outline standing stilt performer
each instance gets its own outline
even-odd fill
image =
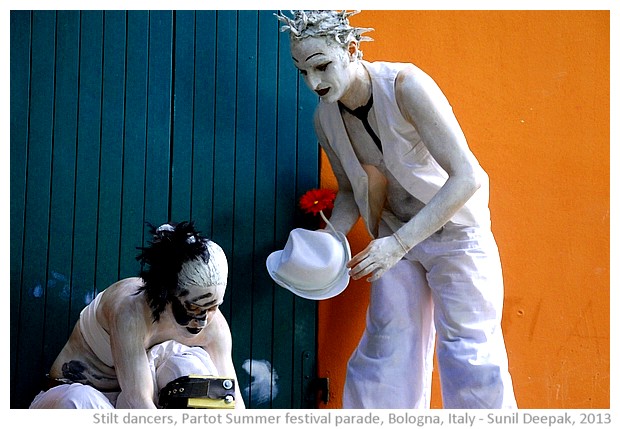
[[[349,261],[350,275],[356,280],[368,275],[372,286],[365,331],[348,363],[343,402],[345,408],[429,408],[435,340],[444,408],[516,408],[501,325],[503,298],[503,282],[499,254],[490,226],[488,177],[469,148],[464,135],[445,96],[430,77],[413,64],[363,61],[359,42],[372,39],[361,35],[371,29],[350,27],[348,17],[357,12],[337,11],[293,11],[293,17],[278,13],[282,31],[290,32],[292,60],[310,89],[321,98],[315,116],[315,130],[321,146],[326,153],[338,183],[338,191],[330,221],[337,231],[347,234],[361,215],[372,238],[368,246]]]

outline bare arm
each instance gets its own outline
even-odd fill
[[[469,149],[464,135],[450,106],[443,93],[430,77],[418,69],[411,67],[400,72],[396,82],[396,99],[403,116],[417,129],[431,154],[449,176],[444,185],[420,212],[398,230],[395,235],[372,241],[369,246],[353,258],[349,264],[353,278],[357,279],[374,272],[369,281],[375,280],[402,258],[407,251],[439,229],[466,203],[486,179],[486,175]]]
[[[138,409],[148,409],[157,408],[153,401],[154,387],[152,376],[145,348],[145,344],[148,333],[148,316],[145,321],[144,312],[137,298],[125,301],[117,307],[115,312],[110,312],[109,319],[109,324],[111,348],[117,376],[124,400],[123,406]]]
[[[467,144],[466,139],[446,98],[439,88],[429,76],[417,69],[409,68],[400,73],[396,85],[397,102],[404,117],[416,127],[431,154],[449,176],[445,184],[421,211],[397,232],[409,249],[429,236],[453,217],[456,213],[471,197],[486,179],[486,174],[482,169]]]
[[[314,122],[315,132],[321,146],[325,152],[330,162],[331,167],[338,184],[338,190],[331,216],[329,220],[337,231],[347,234],[353,227],[359,218],[359,210],[354,198],[352,187],[336,154],[328,143],[317,115],[315,115]]]
[[[218,309],[216,314],[208,326],[208,332],[204,332],[208,338],[208,342],[203,348],[208,352],[216,367],[220,376],[234,378],[236,387],[236,395],[235,400],[237,409],[244,409],[245,407],[232,358],[232,336],[227,322],[222,314]]]

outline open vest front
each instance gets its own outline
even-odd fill
[[[374,101],[374,111],[377,122],[377,133],[382,142],[384,161],[387,169],[410,194],[424,203],[428,203],[448,179],[448,174],[433,158],[414,126],[405,120],[400,111],[396,102],[394,86],[397,73],[412,64],[383,62],[362,62],[370,74]],[[368,176],[356,156],[348,135],[337,103],[329,103],[321,102],[317,108],[320,122],[329,144],[338,157],[352,185],[355,200],[369,232],[375,237],[379,219],[373,214],[382,212],[370,207],[368,193],[369,181]],[[469,226],[484,226],[490,224],[490,215],[488,207],[489,187],[487,181],[478,190],[452,218],[453,222]],[[446,102],[446,108],[451,108]]]

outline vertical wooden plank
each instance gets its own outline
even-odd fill
[[[315,399],[309,392],[309,385],[315,375],[316,353],[316,331],[318,304],[314,301],[295,297],[295,331],[304,335],[296,335],[294,341],[294,356],[296,361],[293,373],[294,379],[301,381],[294,385],[294,391],[293,396],[297,402],[292,407],[308,408],[314,406]],[[313,126],[313,113],[317,103],[317,97],[306,86],[301,76],[298,75],[297,89],[298,93],[297,124],[297,151],[296,200],[308,190],[317,187],[319,182],[319,146],[316,139]],[[309,229],[315,229],[318,225],[303,225],[299,215],[301,210],[297,209],[296,224]]]
[[[31,81],[30,104],[30,123],[37,125],[29,128],[26,180],[23,268],[19,329],[17,378],[26,388],[18,392],[18,401],[27,402],[33,398],[39,387],[40,377],[39,369],[43,366],[42,354],[43,330],[40,329],[44,322],[46,271],[48,251],[49,216],[54,95],[55,28],[56,24],[55,11],[38,11],[33,13]]]
[[[216,11],[196,11],[195,76],[194,114],[193,157],[191,217],[205,236],[212,237],[213,209],[214,144],[215,112],[216,26]]]
[[[76,156],[78,77],[80,17],[78,11],[58,11],[57,16],[57,40],[53,148],[50,227],[49,243],[50,247],[47,279],[45,322],[43,329],[45,334],[44,357],[44,368],[49,368],[68,336],[72,327],[68,318],[71,291],[72,245],[74,214],[74,199]]]
[[[77,161],[75,195],[75,209],[74,252],[70,320],[74,323],[83,307],[91,301],[95,293],[95,271],[97,239],[97,217],[98,205],[101,121],[102,53],[103,37],[103,15],[101,11],[82,11],[81,16],[81,32],[78,129],[77,144]]]
[[[235,171],[233,224],[234,228],[232,257],[230,261],[231,273],[230,281],[232,310],[230,323],[235,333],[233,353],[233,358],[239,369],[245,360],[251,357],[251,336],[256,335],[263,336],[263,333],[250,329],[252,313],[252,298],[253,275],[253,254],[254,228],[253,217],[255,194],[255,158],[257,134],[256,102],[257,90],[257,11],[238,11],[237,39],[244,41],[238,45],[237,60],[237,95],[236,104]],[[250,406],[257,409],[259,404],[250,400]]]
[[[318,141],[315,134],[313,122],[314,111],[318,102],[318,98],[305,84],[301,75],[298,75],[297,90],[298,103],[297,112],[297,149],[298,153],[297,162],[296,190],[298,198],[307,191],[317,186],[319,181],[319,165],[320,157]],[[319,224],[318,217],[312,218],[302,213],[301,210],[297,210],[296,224],[304,224],[304,227],[311,228],[317,228]],[[304,223],[314,223],[311,225],[305,225]],[[316,223],[312,222],[316,219]]]
[[[100,184],[98,215],[96,270],[96,289],[102,290],[119,279],[119,259],[122,185],[124,111],[125,85],[125,71],[126,19],[124,11],[106,11],[104,17],[102,111],[100,174],[99,180]]]
[[[175,16],[174,59],[174,82],[173,139],[171,203],[171,220],[175,221],[190,220],[191,212],[191,189],[192,169],[194,89],[195,11],[176,11]]]
[[[25,198],[28,138],[29,129],[30,75],[31,66],[30,62],[31,52],[31,11],[10,11],[10,106],[11,110],[10,121],[10,165],[11,181],[10,185],[11,197],[10,201],[11,235],[11,284],[21,284],[22,259],[21,258],[23,242],[22,240],[25,205]],[[14,295],[17,299],[20,295],[11,288],[11,309],[17,309],[19,305],[13,306]],[[15,329],[18,325],[12,323],[11,330]]]
[[[275,246],[278,250],[283,248],[290,232],[294,227],[293,222],[296,206],[296,188],[295,184],[296,168],[296,127],[297,93],[296,89],[297,79],[296,72],[290,63],[289,39],[287,34],[281,33],[279,40],[278,50],[279,58],[277,127],[276,178],[276,201]],[[295,384],[300,381],[294,379],[293,366],[296,359],[294,353],[295,321],[293,316],[295,303],[294,294],[279,287],[274,290],[274,350],[279,351],[274,354],[274,366],[280,369],[280,381],[282,393],[289,392],[288,397],[282,394],[274,399],[274,408],[287,408],[294,399],[292,395]]]
[[[10,209],[11,229],[10,252],[10,313],[12,317],[10,327],[10,356],[11,377],[10,384],[11,392],[17,392],[11,396],[11,408],[19,407],[23,395],[17,372],[19,366],[18,351],[20,330],[20,316],[22,294],[23,242],[25,214],[27,162],[29,125],[28,120],[30,107],[31,43],[31,11],[11,11],[10,20],[10,107],[11,111],[10,120]]]
[[[214,241],[221,246],[230,261],[232,256],[232,239],[233,227],[232,223],[234,186],[235,126],[236,111],[237,49],[237,11],[217,11],[217,37],[215,122],[214,175],[214,197],[212,234]],[[233,287],[228,287],[222,311],[230,322],[231,302],[230,295]]]
[[[151,11],[149,26],[149,67],[148,90],[147,135],[146,181],[145,200],[145,215],[146,221],[156,224],[164,223],[169,220],[170,163],[171,109],[172,50],[172,11]]]
[[[252,286],[252,319],[251,324],[253,328],[252,343],[252,358],[258,361],[267,360],[272,366],[272,382],[276,383],[277,388],[266,403],[261,403],[262,399],[251,395],[251,406],[259,406],[272,407],[274,396],[287,394],[279,388],[281,380],[275,380],[275,374],[281,374],[281,368],[274,365],[273,334],[273,320],[275,311],[273,307],[274,284],[268,274],[265,265],[266,258],[274,249],[276,152],[276,125],[278,68],[278,53],[276,48],[278,43],[278,25],[272,11],[260,11],[259,16],[257,130],[255,203],[254,218],[255,231],[254,254],[254,282]]]
[[[139,265],[135,258],[137,254],[136,247],[143,245],[145,192],[146,148],[147,118],[148,70],[149,16],[147,11],[127,11],[127,40],[126,71],[123,164],[123,184],[121,226],[120,277],[136,276],[139,272]]]

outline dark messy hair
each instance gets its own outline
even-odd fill
[[[158,321],[161,313],[165,310],[166,306],[176,294],[178,283],[178,275],[184,263],[193,260],[202,259],[206,264],[209,260],[208,239],[200,236],[200,232],[195,229],[193,222],[184,221],[177,224],[164,224],[156,228],[152,224],[147,223],[153,238],[146,247],[137,247],[142,252],[135,258],[143,264],[140,275],[144,283],[139,289],[137,293],[145,293],[147,301],[151,309],[154,322]]]

